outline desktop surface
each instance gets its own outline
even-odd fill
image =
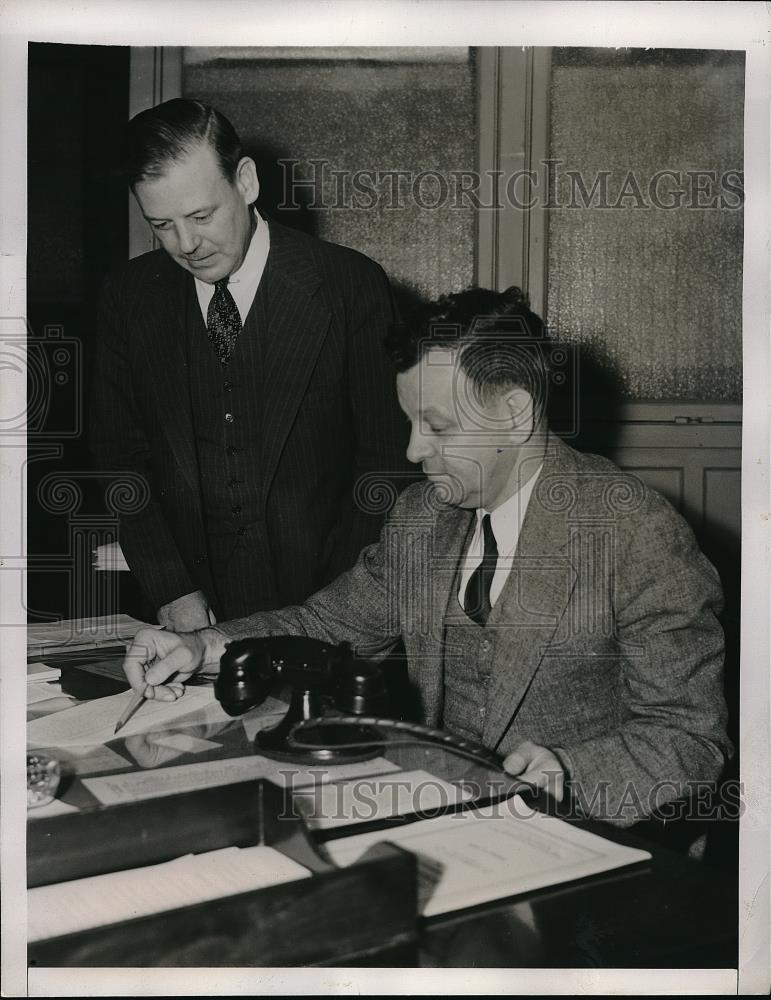
[[[602,823],[579,821],[578,825],[612,841],[648,849],[652,859],[626,868],[419,920],[418,954],[397,953],[393,964],[415,964],[433,968],[462,967],[734,968],[737,960],[737,881],[726,873]],[[177,723],[160,732],[118,738],[85,754],[61,750],[62,778],[56,801],[84,813],[103,807],[86,783],[94,778],[156,772],[169,768],[248,758],[255,754],[253,739],[262,724],[275,721],[276,701],[271,721],[258,709],[228,722]],[[434,745],[403,745],[397,736],[387,733],[381,758],[405,772],[424,771],[443,782],[463,782],[478,802],[503,797],[506,783],[493,770]],[[46,659],[62,669],[61,692],[81,701],[126,691],[119,652],[103,652]],[[315,829],[309,836],[318,844],[389,824],[376,819],[345,826]],[[46,709],[32,705],[30,719],[44,714]],[[114,843],[117,858],[123,845]]]

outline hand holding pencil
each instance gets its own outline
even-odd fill
[[[123,669],[138,701],[135,706],[132,698],[132,715],[144,699],[151,700],[174,701],[183,695],[185,682],[203,667],[216,669],[225,647],[225,638],[213,628],[180,633],[147,628],[137,632],[125,655]]]

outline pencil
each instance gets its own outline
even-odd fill
[[[145,700],[144,690],[141,692],[135,693],[116,724],[114,731],[114,736],[121,730]]]

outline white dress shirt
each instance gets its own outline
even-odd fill
[[[541,464],[537,471],[521,488],[490,514],[491,526],[498,550],[498,559],[495,573],[491,582],[490,599],[491,607],[495,606],[505,584],[512,566],[523,522],[532,493],[542,469]],[[482,561],[484,550],[482,523],[484,518],[489,512],[482,507],[476,510],[477,519],[474,533],[464,558],[458,595],[459,604],[463,608],[466,589],[471,576]]]
[[[255,209],[254,214],[257,224],[245,257],[240,267],[230,275],[227,287],[231,294],[237,307],[243,324],[256,294],[266,263],[270,246],[268,225]],[[215,291],[215,285],[194,277],[196,292],[205,323],[207,322],[208,308]]]

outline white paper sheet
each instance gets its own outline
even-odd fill
[[[308,870],[269,846],[238,849],[233,847],[198,855],[190,855],[162,864],[35,888],[28,890],[28,937],[31,942],[143,916],[311,876]]]
[[[455,802],[469,796],[469,792],[435,777],[422,769],[331,783],[296,796],[298,806],[311,828],[323,829],[382,819],[392,816],[431,810]]]
[[[27,684],[27,704],[28,706],[54,698],[59,698],[63,697],[61,684],[57,682],[42,682],[36,681]]]
[[[27,664],[27,675],[28,685],[34,682],[51,681],[58,681],[61,677],[61,672],[60,668],[52,667],[45,663],[41,662]]]
[[[150,739],[155,745],[176,751],[180,754],[196,754],[220,748],[221,744],[211,740],[203,739],[185,733],[156,734]]]
[[[256,755],[203,762],[119,775],[83,779],[84,785],[104,806],[158,797],[259,778],[270,778],[280,785],[294,778],[298,784],[312,784],[315,780],[329,781],[350,775],[353,768],[360,767],[359,773],[375,774],[379,771],[396,769],[395,765],[381,758],[355,765],[351,764],[334,767],[304,768],[272,760]]]
[[[27,726],[27,738],[30,746],[41,747],[103,744],[117,738],[124,738],[142,733],[159,731],[183,718],[190,724],[231,721],[216,700],[211,686],[186,686],[184,696],[173,702],[145,701],[116,737],[113,732],[117,722],[133,695],[131,691],[83,703],[52,715],[30,721]]]
[[[353,863],[374,843],[389,841],[418,855],[419,883],[419,909],[422,915],[430,916],[568,881],[631,864],[652,857],[648,852],[618,845],[559,820],[530,810],[518,796],[506,803],[423,821],[391,830],[360,834],[327,843],[325,848],[334,862],[342,867]]]
[[[363,776],[371,776],[399,771],[398,765],[381,757],[367,761],[336,765],[302,766],[279,762],[275,763],[276,772],[265,776],[273,783],[291,790]]]
[[[268,712],[261,712],[258,714],[251,713],[241,719],[242,724],[246,737],[249,742],[253,741],[257,733],[265,729],[274,727],[286,716],[287,706],[283,705],[281,708]]]

